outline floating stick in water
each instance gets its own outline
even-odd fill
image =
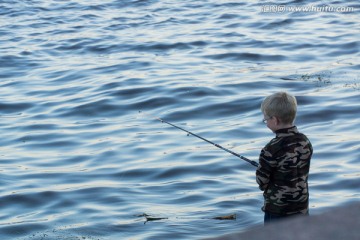
[[[157,221],[161,220],[168,219],[167,217],[152,217],[149,215],[145,213],[141,215],[138,215],[138,217],[145,217],[146,221],[143,223],[145,224],[150,221]]]
[[[152,221],[156,221],[168,219],[170,218],[166,217],[153,217],[145,213],[144,213],[140,215],[137,215],[137,217],[145,217],[146,221],[143,223],[146,224],[148,222]],[[219,216],[211,218],[211,219],[218,220],[236,220],[236,214],[230,214],[232,215]]]
[[[235,220],[236,218],[236,214],[230,214],[232,215],[221,216],[215,217],[212,219],[221,220]]]
[[[192,135],[205,141],[227,152],[247,162],[256,167],[258,167],[258,163],[247,158],[230,150],[219,145],[198,135],[191,132],[173,124],[158,117],[152,116],[146,113],[143,114],[150,116],[155,119],[163,123],[165,123],[171,126],[181,130],[188,133],[188,135]],[[140,110],[139,112],[141,112]]]

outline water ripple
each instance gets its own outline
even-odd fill
[[[128,0],[120,1],[40,1],[1,1],[0,6],[0,69],[0,118],[1,140],[0,199],[2,210],[0,217],[0,238],[5,239],[157,239],[199,239],[247,229],[263,223],[262,194],[256,185],[253,166],[195,137],[154,119],[153,114],[256,161],[260,150],[274,135],[263,125],[260,105],[263,98],[273,92],[286,90],[294,94],[298,101],[297,125],[311,140],[315,149],[309,178],[311,212],[315,213],[358,200],[360,170],[358,166],[360,144],[358,135],[359,89],[359,11],[346,13],[326,12],[300,12],[266,13],[261,11],[263,3],[224,1],[215,2],[199,1],[189,2]],[[212,217],[236,213],[238,218],[233,221],[218,221]],[[334,1],[327,3],[335,6],[346,5],[360,7],[356,0],[343,3]],[[321,1],[303,0],[302,5],[322,5]],[[159,217],[159,221],[146,221],[144,214]],[[295,5],[294,1],[282,1],[283,5]]]

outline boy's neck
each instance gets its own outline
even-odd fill
[[[274,129],[274,133],[275,132],[281,129],[285,129],[290,128],[296,126],[293,124],[280,124],[276,126],[276,129]]]

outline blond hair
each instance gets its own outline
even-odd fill
[[[282,123],[287,124],[293,124],[294,121],[296,116],[297,108],[297,102],[295,97],[285,92],[278,92],[269,96],[264,99],[261,105],[261,110],[265,116],[270,117],[277,117]]]

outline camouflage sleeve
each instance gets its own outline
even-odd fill
[[[256,180],[259,186],[260,190],[264,191],[268,186],[270,179],[271,174],[277,163],[276,162],[273,158],[272,153],[265,148],[267,147],[263,148],[260,154],[259,161],[259,165],[256,172]]]

